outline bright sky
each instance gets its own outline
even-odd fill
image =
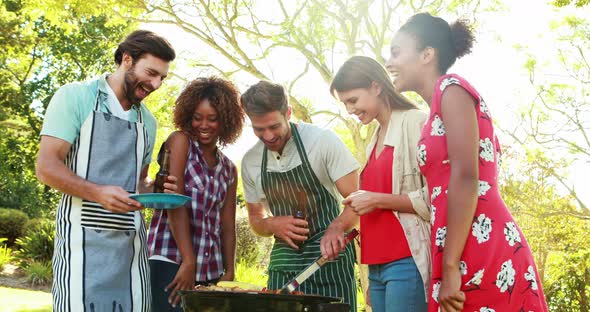
[[[526,46],[531,53],[540,59],[550,60],[555,59],[554,39],[548,31],[550,21],[559,20],[565,16],[573,14],[590,18],[590,10],[574,10],[570,8],[557,8],[538,0],[507,1],[509,5],[508,12],[486,12],[478,15],[477,42],[472,53],[457,62],[450,72],[458,73],[472,83],[486,100],[497,123],[507,130],[515,127],[517,121],[518,111],[534,98],[533,89],[528,82],[529,76],[523,66],[527,54],[516,50],[515,45]],[[311,100],[316,109],[327,108],[340,109],[328,93],[326,84],[318,77],[310,75],[299,82],[294,92]],[[165,26],[152,24],[144,26],[160,33],[170,39],[176,49],[186,56],[196,51],[207,49],[204,45],[185,35],[181,31]],[[295,72],[301,68],[296,55],[284,54],[267,59],[267,68],[271,70],[273,79],[281,83],[293,78]],[[238,142],[224,151],[234,162],[239,163],[245,151],[256,142],[257,138],[253,134],[250,127],[246,127]],[[590,202],[590,192],[584,192],[585,177],[590,176],[590,166],[586,164],[578,164],[571,169],[571,177],[581,196],[586,202]],[[543,71],[540,78],[557,80],[566,79],[565,73],[558,67],[550,67]],[[237,84],[243,90],[257,81],[246,75],[237,75]],[[505,144],[511,140],[506,136],[500,136],[500,140]],[[455,20],[456,16],[442,16],[449,21]],[[319,119],[318,125],[331,127]],[[180,64],[175,64],[179,72],[184,67]]]

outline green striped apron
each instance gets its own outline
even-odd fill
[[[302,165],[285,172],[267,172],[267,151],[265,147],[262,158],[261,175],[262,187],[271,211],[274,216],[294,215],[297,208],[297,195],[299,191],[305,191],[307,200],[305,205],[310,233],[301,250],[296,250],[281,240],[276,240],[270,256],[268,289],[278,289],[288,282],[320,256],[320,241],[329,225],[341,212],[339,202],[321,183],[313,171],[295,124],[290,123],[293,137]],[[319,270],[301,285],[299,290],[307,294],[338,297],[342,298],[344,303],[348,303],[351,307],[350,311],[356,311],[356,282],[354,272],[354,250],[352,244],[335,260],[328,263]]]

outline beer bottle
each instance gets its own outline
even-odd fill
[[[299,219],[306,220],[307,216],[306,215],[306,211],[305,206],[307,202],[307,197],[305,192],[301,190],[297,192],[297,209],[294,214],[293,216],[297,219]],[[303,247],[304,241],[296,241],[295,243],[299,248],[299,252],[303,252]]]
[[[166,181],[169,174],[169,158],[170,152],[167,148],[165,150],[162,162],[159,170],[156,176],[156,178],[154,184],[153,192],[156,193],[163,193],[164,191],[164,184]]]

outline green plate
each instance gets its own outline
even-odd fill
[[[144,207],[148,208],[163,209],[172,209],[177,208],[182,206],[192,199],[191,197],[183,195],[178,194],[164,193],[146,193],[142,194],[134,194],[129,197],[141,203]]]

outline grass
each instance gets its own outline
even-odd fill
[[[0,312],[50,312],[52,309],[52,303],[51,294],[46,292],[25,290],[12,288],[0,287],[0,302],[2,303],[0,306]]]

